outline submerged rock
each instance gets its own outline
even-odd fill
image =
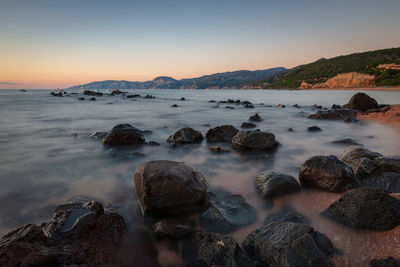
[[[322,131],[322,129],[320,127],[316,126],[311,126],[307,128],[307,131],[312,132]]]
[[[339,139],[331,142],[332,144],[348,146],[362,146],[361,144],[357,143],[357,141],[353,139],[349,138],[345,138],[343,139]]]
[[[138,198],[144,215],[169,215],[180,214],[200,210],[205,205],[207,194],[207,189],[206,180],[200,172],[192,167],[182,162],[169,161],[165,160],[157,161],[143,162],[137,168],[134,177]]]
[[[253,121],[256,122],[264,120],[259,116],[259,114],[258,113],[254,114],[256,115],[250,116],[249,121]]]
[[[238,129],[231,125],[221,125],[223,126],[218,126],[208,130],[206,134],[206,138],[208,142],[231,142],[232,138],[236,135],[239,130]]]
[[[157,237],[163,238],[180,239],[190,234],[192,230],[192,226],[188,223],[183,222],[176,222],[168,220],[163,220],[158,222],[153,225],[152,229],[154,233]]]
[[[362,188],[347,192],[341,196],[338,200],[331,204],[327,210],[323,212],[324,215],[337,222],[352,228],[368,230],[388,230],[392,229],[400,224],[400,200],[392,197],[390,195],[368,188]]]
[[[184,241],[182,255],[185,266],[206,267],[213,266],[242,267],[243,266],[256,266],[254,262],[247,258],[234,239],[230,236],[209,232],[198,231]]]
[[[333,110],[328,110],[318,111],[314,114],[309,115],[308,118],[312,119],[331,120],[343,120],[347,118],[351,119],[352,120],[356,120],[356,118],[357,112],[353,110],[347,109],[335,109]]]
[[[331,259],[334,253],[334,248],[330,240],[324,235],[316,231],[310,226],[303,224],[288,222],[274,222],[256,230],[247,236],[243,243],[243,248],[251,258],[260,262],[261,266],[333,266]]]
[[[256,126],[256,124],[248,122],[243,122],[240,127],[243,128],[255,128]]]
[[[348,108],[362,111],[366,111],[370,109],[374,109],[378,108],[378,104],[377,101],[366,94],[361,92],[359,92],[352,96],[347,105]]]
[[[172,135],[167,139],[167,142],[177,144],[184,144],[201,142],[204,138],[201,132],[195,130],[191,128],[182,128]]]
[[[215,152],[230,152],[230,149],[226,147],[216,146],[213,146],[209,147],[209,150]]]
[[[117,251],[118,245],[126,229],[125,223],[122,217],[113,211],[104,208],[99,202],[93,201],[85,201],[81,200],[68,203],[57,208],[52,217],[48,222],[39,226],[31,224],[19,228],[5,235],[0,242],[0,266],[61,266],[84,265],[109,266],[113,264],[114,257]]]
[[[255,182],[258,193],[263,197],[275,197],[299,191],[300,190],[300,186],[293,176],[287,175],[271,170],[262,172],[258,175]]]
[[[232,139],[232,145],[234,148],[252,150],[271,150],[276,148],[279,144],[275,139],[275,135],[269,132],[253,131],[239,131]]]
[[[286,205],[285,205],[278,211],[267,216],[264,222],[265,225],[269,224],[273,222],[288,222],[306,224],[310,224],[310,222],[308,218],[301,214],[296,211],[293,207]]]
[[[354,174],[352,168],[344,162],[339,160],[336,156],[331,155],[329,156],[316,156],[312,157],[305,162],[301,167],[299,175],[300,182],[304,185],[313,187],[317,187],[326,190],[334,192],[340,192],[352,188],[356,184]]]
[[[127,95],[126,98],[135,98],[142,97],[138,94],[133,94],[135,95]]]
[[[145,143],[145,139],[143,133],[138,129],[134,127],[129,124],[119,124],[115,126],[114,126],[112,130],[103,138],[103,144],[108,145],[134,145],[141,144]]]
[[[255,208],[251,207],[245,200],[241,195],[227,195],[221,198],[217,198],[210,200],[208,208],[204,211],[200,217],[200,224],[204,227],[209,231],[217,232],[222,233],[228,233],[241,226],[247,225],[255,221],[256,217],[256,212]]]
[[[86,90],[82,93],[85,95],[98,96],[103,96],[103,93],[99,92],[89,91],[91,90]]]

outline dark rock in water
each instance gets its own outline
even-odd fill
[[[400,173],[390,172],[385,172],[378,174],[369,176],[358,180],[358,182],[361,186],[376,189],[381,190],[388,193],[400,193]]]
[[[95,201],[76,201],[61,206],[56,209],[51,219],[46,223],[39,226],[31,224],[21,227],[5,235],[0,242],[0,266],[76,266],[80,265],[107,266],[112,265],[120,241],[126,229],[126,225],[122,217],[115,212],[103,208],[102,204]]]
[[[285,206],[281,208],[278,212],[271,214],[267,216],[264,222],[265,226],[273,222],[288,222],[306,224],[310,224],[310,222],[307,217],[299,213],[290,206]]]
[[[221,152],[230,152],[230,149],[226,147],[216,146],[213,146],[209,147],[210,152],[211,151],[220,153]]]
[[[310,226],[303,224],[288,222],[273,222],[256,230],[247,236],[243,243],[243,247],[250,257],[260,262],[261,266],[333,266],[331,259],[334,253],[334,248],[330,240],[324,235],[316,231]]]
[[[186,236],[192,232],[192,226],[188,223],[175,222],[170,220],[162,220],[153,225],[152,229],[154,233],[157,237],[163,238],[180,239]]]
[[[148,135],[148,134],[152,134],[154,132],[150,130],[143,130],[142,133]]]
[[[215,103],[217,101],[213,100],[209,100],[211,101],[208,101],[208,103]]]
[[[285,108],[286,106],[282,104],[279,104],[278,107],[281,108]]]
[[[357,112],[353,110],[347,109],[336,109],[334,110],[328,110],[318,111],[314,114],[309,115],[308,118],[313,119],[332,120],[343,120],[347,118],[356,119],[356,116]]]
[[[149,99],[153,99],[157,97],[147,94],[144,98]]]
[[[353,171],[351,167],[333,155],[328,156],[316,156],[312,157],[305,162],[301,167],[299,175],[300,182],[304,185],[313,187],[317,187],[326,190],[334,192],[341,192],[350,188],[354,187],[356,183]]]
[[[99,92],[89,91],[91,90],[86,90],[82,93],[85,95],[98,96],[103,96],[103,93]]]
[[[170,106],[172,107],[178,107],[178,105],[177,104],[173,104],[173,105]]]
[[[137,168],[134,175],[135,184],[138,197],[142,210],[145,215],[153,215],[158,216],[180,214],[200,210],[205,204],[207,195],[206,188],[207,190],[206,180],[202,174],[197,170],[181,162],[169,161],[164,160],[160,161],[142,162]]]
[[[255,121],[256,122],[264,120],[258,115],[260,114],[256,113],[255,115],[251,116],[250,115],[249,121]]]
[[[242,101],[241,104],[244,105],[251,105],[253,104],[249,101]]]
[[[54,93],[56,92],[53,92],[49,93],[53,96],[59,97],[63,97],[63,96],[62,92]]]
[[[81,101],[86,99],[84,97],[80,97],[79,99],[78,97],[78,100],[82,100]]]
[[[157,142],[153,141],[149,141],[150,142],[147,144],[151,145],[158,146],[161,145]]]
[[[185,101],[186,100],[185,97],[181,97],[180,100],[181,101]]]
[[[291,132],[295,131],[294,130],[293,128],[288,128],[287,130]]]
[[[246,104],[245,107],[246,108],[254,108],[254,105],[250,104]]]
[[[396,259],[392,257],[389,257],[385,259],[375,259],[370,261],[370,266],[373,267],[399,267],[400,265],[400,258],[398,259]]]
[[[370,109],[374,109],[378,108],[378,104],[377,101],[366,94],[361,92],[359,92],[352,96],[347,105],[348,108],[362,111],[366,111]]]
[[[271,133],[267,132],[255,131],[239,131],[232,139],[232,146],[237,149],[258,150],[271,150],[276,148],[279,144],[275,139],[275,135]]]
[[[184,241],[182,255],[185,266],[196,267],[225,266],[233,267],[254,266],[258,265],[247,258],[234,239],[230,236],[209,232],[197,231]]]
[[[89,136],[97,139],[102,139],[109,133],[105,132],[94,132]]]
[[[117,90],[112,90],[111,94],[109,95],[111,96],[120,95],[124,95],[128,92],[119,91],[121,90],[115,89]]]
[[[232,138],[240,131],[233,126],[231,125],[221,125],[223,126],[218,126],[208,130],[206,134],[206,138],[208,142],[231,142]]]
[[[331,108],[332,109],[340,109],[343,107],[339,106],[341,105],[333,104]]]
[[[322,106],[320,105],[315,104],[312,106],[313,108],[322,109]]]
[[[228,106],[224,107],[227,109],[234,109],[234,107]]]
[[[380,153],[374,152],[362,147],[358,146],[352,146],[348,148],[339,156],[340,159],[348,164],[353,168],[354,172],[357,176],[364,173],[365,172],[364,167],[362,163],[367,163],[368,161],[382,156]]]
[[[268,170],[270,171],[265,171],[257,175],[255,183],[258,193],[263,197],[275,197],[299,191],[300,190],[300,186],[293,176],[288,175],[273,171],[274,170]]]
[[[251,207],[245,200],[241,195],[225,195],[227,196],[210,200],[208,208],[204,211],[200,217],[200,223],[206,230],[214,232],[223,233],[228,233],[241,226],[247,225],[255,221],[256,217],[256,212],[255,208]]]
[[[194,143],[201,142],[204,138],[201,132],[195,130],[191,128],[182,128],[172,135],[167,139],[167,142],[171,143],[180,144]]]
[[[145,139],[142,132],[138,129],[134,127],[129,124],[121,124],[114,126],[112,130],[103,138],[103,144],[108,145],[134,145],[141,144],[145,143]]]
[[[256,124],[247,122],[243,122],[241,126],[239,127],[244,128],[252,128],[256,127]]]
[[[88,100],[90,101],[96,101],[96,99],[97,98],[93,97]]]
[[[137,98],[141,96],[139,94],[135,94],[133,95],[127,95],[126,98]]]
[[[301,108],[300,107],[298,104],[294,104],[293,107],[297,108]]]
[[[400,225],[400,200],[392,197],[390,195],[368,188],[362,188],[347,192],[341,196],[338,200],[331,204],[327,210],[322,214],[337,222],[352,228],[370,230],[388,230]]]
[[[308,127],[307,130],[307,131],[312,132],[322,131],[323,130],[319,127],[317,126],[310,126],[312,127]]]
[[[235,103],[235,100],[229,99],[225,102],[230,104]]]
[[[354,140],[350,138],[343,138],[345,139],[341,139],[330,142],[333,144],[349,146],[353,146],[356,145],[361,146],[361,144],[357,143],[356,140]]]

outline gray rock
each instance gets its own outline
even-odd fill
[[[208,130],[206,134],[206,138],[208,142],[231,142],[232,138],[236,135],[239,130],[233,126],[231,125],[222,125]]]
[[[310,224],[310,222],[307,217],[299,213],[294,209],[291,206],[285,205],[278,211],[267,216],[264,222],[265,225],[269,224],[273,222],[288,222],[306,224]]]
[[[293,176],[288,175],[273,171],[274,170],[268,170],[270,171],[265,171],[257,175],[255,183],[256,184],[256,188],[259,194],[263,197],[275,197],[299,191],[300,190],[300,186]]]
[[[184,144],[201,142],[204,138],[201,132],[195,130],[191,128],[183,128],[179,130],[174,134],[172,135],[167,139],[167,142],[177,144]]]
[[[252,150],[271,150],[276,148],[279,144],[275,139],[275,135],[269,132],[253,131],[239,131],[232,139],[232,145],[234,148]]]
[[[129,124],[120,124],[115,126],[114,126],[112,130],[102,139],[103,144],[108,145],[136,145],[145,143],[145,139],[143,133],[138,129],[134,127]]]

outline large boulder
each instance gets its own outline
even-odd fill
[[[168,138],[167,142],[175,144],[184,144],[201,142],[204,138],[201,132],[195,130],[187,127],[188,128],[183,128],[179,130]]]
[[[255,183],[256,184],[256,188],[259,194],[263,197],[275,197],[299,191],[300,190],[300,186],[293,176],[288,175],[270,170],[261,173],[257,175]]]
[[[352,146],[348,148],[339,156],[340,159],[350,165],[357,174],[357,169],[359,165],[361,159],[366,158],[373,160],[371,159],[382,156],[382,155],[376,152],[371,151],[365,148],[358,146]]]
[[[200,172],[192,167],[182,162],[169,161],[165,160],[159,161],[142,162],[137,168],[134,177],[137,194],[142,210],[145,215],[172,215],[196,211],[204,207],[207,196],[207,191],[206,180]]]
[[[206,134],[206,138],[208,142],[231,142],[232,138],[236,135],[239,130],[233,126],[231,125],[223,125],[208,130]]]
[[[323,214],[337,222],[352,228],[370,230],[388,230],[400,225],[400,200],[392,197],[390,195],[368,188],[360,188],[347,192],[336,201],[329,206],[329,207]]]
[[[204,211],[200,217],[200,223],[206,230],[214,232],[223,233],[228,233],[232,231],[241,226],[244,226],[253,223],[256,219],[256,212],[255,208],[251,207],[245,200],[241,195],[230,195],[230,194],[220,198],[216,197],[210,200],[208,208]]]
[[[378,104],[377,101],[366,94],[361,92],[359,92],[352,96],[347,105],[348,108],[362,111],[366,111],[370,109],[373,109],[378,108]]]
[[[232,145],[234,148],[252,150],[268,150],[275,149],[279,144],[275,139],[275,135],[269,132],[255,131],[239,131],[232,139]]]
[[[341,192],[350,188],[354,187],[356,183],[353,171],[351,167],[342,161],[340,161],[334,154],[329,156],[316,156],[312,157],[305,162],[301,167],[299,175],[300,182],[304,185],[313,187],[317,187],[326,190],[334,192]]]
[[[310,224],[310,222],[308,218],[303,215],[299,213],[292,207],[288,205],[285,205],[278,211],[268,215],[264,221],[264,225],[271,224],[269,223],[276,222],[288,222],[306,224]]]
[[[256,266],[254,262],[247,258],[234,239],[230,236],[209,232],[198,231],[184,241],[182,255],[185,266],[196,267],[222,266],[233,267],[252,266]]]
[[[129,124],[119,124],[115,126],[114,126],[112,130],[102,139],[103,144],[108,145],[136,145],[145,143],[145,138],[142,132],[138,129]]]
[[[288,222],[273,222],[256,230],[248,235],[243,243],[243,247],[251,258],[260,262],[261,266],[332,266],[331,258],[334,253],[334,247],[328,238],[324,235],[316,231],[310,226],[303,224]]]
[[[61,266],[84,265],[108,266],[112,265],[119,244],[126,229],[125,223],[122,217],[113,211],[103,208],[102,204],[95,201],[80,200],[76,200],[65,205],[58,207],[51,218],[48,222],[39,226],[31,224],[21,227],[5,235],[0,242],[0,266]]]

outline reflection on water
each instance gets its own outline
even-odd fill
[[[329,236],[337,248],[343,251],[343,255],[335,257],[334,262],[339,265],[353,264],[365,265],[372,257],[400,256],[399,229],[384,233],[357,233],[321,217],[319,213],[340,195],[315,191],[305,191],[277,199],[273,203],[268,203],[257,195],[254,186],[255,175],[264,170],[276,169],[297,177],[300,165],[311,156],[319,154],[340,154],[346,146],[331,144],[335,140],[349,137],[371,149],[386,155],[394,155],[400,152],[399,134],[392,128],[372,123],[347,123],[331,121],[319,121],[307,119],[307,115],[315,111],[313,104],[329,107],[333,104],[344,104],[354,92],[343,91],[272,91],[132,90],[132,93],[156,95],[157,99],[125,99],[121,96],[99,96],[96,101],[78,101],[77,96],[59,98],[50,96],[48,91],[29,91],[25,93],[14,91],[0,91],[0,159],[2,163],[0,167],[0,235],[17,226],[27,223],[40,223],[48,219],[55,207],[76,196],[96,199],[110,204],[122,214],[130,227],[144,227],[145,223],[137,204],[133,180],[133,174],[138,164],[143,161],[161,159],[185,161],[200,169],[207,178],[210,190],[220,188],[245,197],[247,202],[258,210],[258,220],[253,224],[239,229],[232,234],[240,244],[247,234],[263,224],[265,217],[286,203],[290,203],[297,210],[310,218],[314,227]],[[188,126],[205,133],[211,127],[229,123],[238,127],[257,111],[264,120],[256,124],[259,129],[273,132],[281,144],[275,153],[252,154],[233,151],[229,153],[214,153],[209,151],[207,142],[173,148],[168,146],[165,140],[178,129]],[[109,130],[118,123],[129,123],[140,129],[153,131],[145,134],[146,140],[159,142],[160,146],[127,147],[122,149],[104,147],[99,140],[89,137],[92,132]],[[175,248],[162,242],[156,242],[158,253],[149,250],[150,236],[135,233],[136,238],[141,236],[148,241],[135,244],[126,244],[121,250],[121,256],[131,247],[140,248],[147,254],[141,257],[151,267],[157,257],[162,264],[180,262]],[[400,92],[367,92],[381,103],[395,104],[400,102]],[[255,105],[255,109],[247,109],[240,105],[230,104],[235,109],[225,109],[226,104],[207,103],[212,99],[219,101],[229,99],[249,100]],[[307,126],[318,125],[323,131],[313,133],[307,132]],[[287,108],[278,108],[276,104],[285,104]],[[171,108],[171,104],[178,104],[179,108]],[[187,101],[177,101],[184,96]],[[291,107],[297,103],[301,108]]]

